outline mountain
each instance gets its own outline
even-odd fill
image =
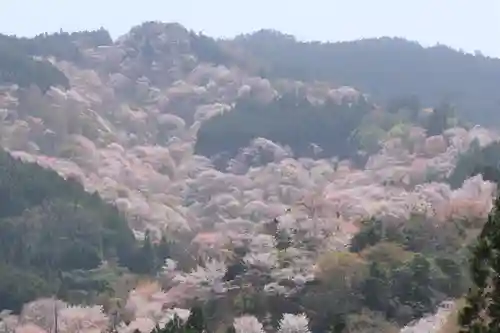
[[[249,53],[260,66],[260,73],[269,78],[284,78],[307,81],[319,80],[332,82],[341,85],[349,85],[371,95],[381,102],[387,102],[391,99],[403,96],[417,96],[423,105],[436,105],[445,100],[455,104],[461,116],[472,122],[486,125],[499,122],[498,111],[500,107],[500,99],[496,97],[495,90],[500,82],[500,59],[468,54],[455,50],[443,45],[425,48],[417,43],[399,38],[364,39],[350,42],[327,43],[311,42],[299,42],[293,36],[285,35],[275,31],[262,30],[252,34],[240,36],[229,42]]]
[[[3,268],[10,281],[0,292],[37,276],[32,289],[3,306],[20,313],[2,316],[1,327],[53,331],[54,308],[59,309],[58,329],[69,332],[114,329],[123,332],[151,332],[157,323],[166,323],[175,313],[183,315],[201,305],[210,331],[249,326],[274,331],[279,325],[300,326],[303,331],[362,332],[362,328],[391,333],[437,309],[444,300],[460,297],[470,284],[464,264],[469,246],[486,220],[496,188],[476,167],[493,166],[498,132],[471,124],[463,115],[492,115],[481,103],[494,103],[492,95],[476,95],[480,86],[487,94],[497,61],[441,48],[426,49],[408,41],[387,39],[327,44],[297,42],[291,37],[265,31],[231,40],[218,40],[195,33],[176,23],[146,22],[113,42],[104,29],[93,32],[46,34],[30,39],[2,35],[0,71],[0,143],[13,170],[28,169],[7,188],[28,188],[15,194],[30,198],[31,186],[41,186],[50,205],[28,201],[13,215],[6,216],[6,227],[15,229],[2,253],[8,258]],[[54,267],[53,271],[36,265],[28,237]],[[462,63],[476,83],[467,86],[452,65]],[[454,99],[456,87],[467,87],[467,103]],[[61,234],[73,241],[46,242],[44,237]],[[45,175],[40,167],[55,170],[61,177]],[[43,298],[57,294],[59,301]],[[9,256],[24,254],[21,261]]]

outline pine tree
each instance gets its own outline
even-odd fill
[[[170,257],[171,251],[171,244],[167,238],[166,235],[162,235],[162,237],[159,243],[156,247],[157,267],[157,269],[160,269],[163,265],[164,264],[166,259]]]
[[[145,234],[145,238],[141,249],[140,250],[140,259],[142,262],[142,273],[147,274],[153,274],[158,266],[157,259],[154,246],[153,245],[150,232],[148,229]]]
[[[459,315],[459,323],[461,327],[461,333],[500,333],[500,197],[497,196],[493,208],[473,250],[471,264],[471,277],[474,284],[466,298],[466,305]]]
[[[274,237],[276,241],[276,248],[281,251],[281,250],[285,250],[289,248],[290,247],[292,243],[292,239],[290,235],[284,230],[278,230]]]
[[[387,313],[390,309],[390,298],[391,294],[389,277],[382,265],[376,262],[371,262],[369,269],[369,275],[364,284],[363,289],[363,293],[367,307],[373,310]]]

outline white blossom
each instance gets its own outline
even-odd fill
[[[304,314],[295,315],[293,314],[283,314],[283,316],[279,323],[279,327],[278,332],[281,333],[309,333],[310,331],[308,326],[309,324],[308,317]]]
[[[246,315],[246,316],[239,317],[234,319],[234,326],[236,333],[264,333],[264,329],[263,326],[255,316]]]
[[[189,273],[187,274],[183,273],[179,273],[174,279],[176,282],[186,284],[197,286],[202,291],[209,292],[222,293],[226,291],[226,288],[222,280],[226,272],[226,267],[224,263],[214,260],[210,260],[205,265],[205,267],[198,266]]]

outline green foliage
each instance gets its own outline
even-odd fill
[[[170,257],[172,250],[172,242],[171,244],[164,235],[158,244],[153,244],[149,229],[146,233],[145,238],[140,247],[132,255],[132,259],[129,264],[129,267],[136,273],[147,275],[153,275],[160,270],[167,258]]]
[[[25,303],[41,296],[46,296],[55,291],[54,288],[49,285],[49,282],[39,277],[37,273],[27,270],[23,270],[10,265],[0,264],[0,309],[9,309],[18,312]]]
[[[288,233],[287,231],[283,230],[278,230],[274,237],[276,241],[276,248],[280,251],[285,250],[291,246],[292,244],[292,238]]]
[[[363,223],[362,227],[359,232],[355,234],[351,241],[350,246],[351,252],[359,252],[367,247],[372,246],[376,244],[386,237],[385,232],[384,226],[382,221],[378,219],[373,218]]]
[[[112,40],[109,34],[104,28],[94,31],[86,31],[70,33],[62,32],[50,34],[44,33],[31,38],[0,35],[0,41],[11,44],[10,46],[30,56],[44,56],[42,57],[52,56],[60,60],[65,60],[79,63],[82,59],[81,49],[108,45],[112,45]]]
[[[353,238],[351,244],[351,251],[355,252],[359,252],[382,241],[387,242],[393,242],[402,245],[404,249],[408,251],[428,254],[445,253],[454,253],[459,250],[462,246],[465,235],[460,221],[455,223],[451,222],[438,224],[422,215],[418,214],[413,214],[408,221],[400,220],[387,220],[371,219],[364,222],[359,232]]]
[[[421,215],[415,215],[408,219],[372,219],[365,222],[352,242],[351,253],[331,252],[321,255],[316,265],[316,279],[307,283],[296,295],[267,295],[258,293],[258,285],[268,283],[262,274],[258,279],[245,282],[253,287],[247,293],[239,294],[234,303],[224,305],[231,308],[232,314],[250,313],[262,319],[268,313],[275,325],[283,313],[306,313],[310,320],[310,326],[313,331],[324,332],[366,332],[379,331],[398,332],[397,328],[434,311],[437,305],[446,299],[460,297],[469,287],[469,277],[463,266],[468,252],[465,245],[468,239],[466,225],[461,221],[441,223],[428,219]],[[289,263],[280,261],[284,268]]]
[[[380,147],[380,142],[386,137],[386,132],[376,124],[370,123],[372,124],[362,124],[355,133],[355,138],[358,143],[359,141],[359,146],[361,149],[369,154],[373,154],[377,152]]]
[[[466,251],[463,244],[466,240],[466,235],[460,223],[449,222],[438,224],[420,215],[414,215],[407,221],[391,221],[372,219],[365,222],[358,233],[354,237],[351,244],[351,251],[359,253],[369,264],[369,273],[362,288],[363,306],[375,312],[382,313],[385,317],[402,325],[427,313],[432,312],[436,305],[448,297],[458,297],[465,291],[468,285],[468,279],[467,272],[463,269]]]
[[[418,96],[423,105],[437,105],[444,97],[456,104],[458,112],[473,122],[487,124],[500,122],[500,117],[497,112],[500,99],[490,97],[495,95],[496,88],[500,83],[500,60],[481,56],[466,54],[441,45],[425,48],[417,43],[398,38],[390,38],[366,39],[349,42],[326,43],[312,42],[300,42],[291,36],[281,34],[277,32],[263,30],[253,34],[240,36],[234,41],[235,45],[247,51],[260,65],[260,73],[270,78],[288,78],[309,81],[323,80],[356,87],[362,91],[370,94],[381,102],[386,102],[398,96]],[[415,105],[414,101],[409,100],[404,104]]]
[[[466,305],[459,314],[459,323],[461,327],[461,332],[466,333],[494,333],[499,332],[500,322],[500,256],[500,197],[496,197],[494,207],[488,218],[488,220],[479,236],[472,252],[471,265],[471,274],[473,285],[466,298]]]
[[[69,81],[65,75],[55,67],[48,62],[35,60],[24,53],[15,49],[10,45],[0,39],[0,84],[16,84],[22,87],[27,87],[33,84],[38,86],[42,92],[46,92],[51,86],[61,86],[65,88],[69,88]]]
[[[228,158],[234,157],[240,149],[246,146],[254,139],[260,137],[268,139],[291,148],[297,157],[327,157],[338,156],[342,158],[355,156],[359,146],[355,139],[354,131],[359,125],[361,121],[371,110],[371,106],[362,97],[358,103],[351,104],[346,102],[340,105],[330,102],[322,106],[314,106],[306,100],[293,95],[285,95],[267,105],[260,104],[251,100],[240,100],[232,111],[212,118],[202,125],[198,133],[195,149],[195,153],[210,157],[221,155],[227,156],[217,165],[224,168]],[[319,155],[315,154],[311,144],[318,144],[323,150]]]
[[[427,136],[433,136],[442,134],[444,130],[448,127],[448,123],[449,119],[453,116],[453,108],[448,103],[443,103],[437,107],[433,109],[433,111],[426,121],[425,127],[427,131]]]
[[[364,301],[364,305],[370,309],[384,314],[387,318],[403,324],[420,317],[426,313],[431,312],[438,303],[443,300],[445,296],[451,296],[451,294],[445,294],[445,289],[441,287],[442,276],[445,275],[446,279],[456,278],[456,276],[449,276],[440,271],[434,260],[421,254],[415,254],[408,259],[401,262],[396,262],[389,266],[381,264],[376,261],[370,261],[370,271],[363,288]]]
[[[354,314],[347,316],[346,324],[344,329],[341,333],[373,333],[377,332],[390,333],[395,333],[399,332],[397,325],[386,321],[383,315],[379,313],[372,312],[365,309],[361,314]]]
[[[110,289],[110,281],[99,274],[101,262],[106,261],[116,262],[135,271],[140,271],[137,263],[148,263],[151,259],[156,265],[158,258],[163,261],[168,254],[168,248],[164,241],[157,246],[150,243],[139,247],[125,219],[114,206],[104,203],[97,194],[87,194],[80,183],[72,179],[64,180],[53,171],[42,168],[35,164],[24,163],[11,157],[8,153],[0,150],[0,266],[4,268],[0,272],[1,289],[0,308],[18,310],[21,304],[38,296],[56,292],[63,298],[74,298],[76,290],[86,295],[76,297],[81,301],[87,299],[89,295],[105,292]],[[152,267],[148,266],[148,273],[152,273],[159,265]],[[145,248],[155,252],[152,256]]]
[[[223,64],[228,64],[230,60],[229,56],[225,53],[217,43],[217,41],[200,33],[201,34],[197,34],[192,32],[190,34],[190,41],[192,52],[197,56],[200,61],[207,62],[218,65]]]
[[[467,178],[477,174],[482,174],[484,179],[496,182],[500,181],[500,142],[494,142],[482,148],[479,146],[478,142],[473,142],[469,150],[465,153],[461,155],[454,169],[448,179],[448,183],[454,188],[459,188]]]
[[[422,107],[420,100],[417,95],[411,94],[413,95],[401,96],[390,99],[387,103],[387,111],[392,114],[396,114],[402,110],[408,111],[409,117],[412,119],[416,119],[417,116]]]
[[[52,34],[42,34],[32,38],[19,38],[14,36],[0,35],[0,84],[17,84],[22,87],[27,87],[32,84],[38,86],[42,92],[46,92],[51,86],[60,86],[64,88],[69,88],[69,80],[64,74],[49,62],[32,59],[36,56],[47,57],[52,56],[60,60],[64,60],[71,61],[75,63],[82,63],[82,59],[81,48],[87,48],[112,44],[111,38],[108,32],[103,29],[95,31],[88,31],[71,33],[71,34],[63,32]]]

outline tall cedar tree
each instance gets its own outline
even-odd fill
[[[474,284],[466,298],[467,304],[461,312],[459,316],[459,323],[461,328],[460,333],[496,333],[500,332],[500,196],[497,195],[493,208],[472,252],[471,269],[471,277]]]

